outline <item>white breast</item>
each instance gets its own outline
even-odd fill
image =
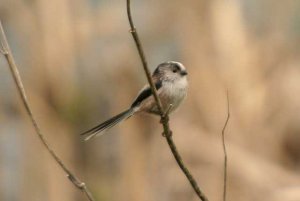
[[[186,96],[187,92],[187,81],[186,77],[182,77],[181,79],[177,80],[174,82],[163,82],[162,91],[161,89],[160,97],[165,111],[169,106],[171,103],[172,105],[171,112],[178,108],[178,107],[183,100]]]

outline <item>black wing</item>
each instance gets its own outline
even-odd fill
[[[148,87],[144,89],[138,96],[133,103],[132,102],[131,108],[137,106],[144,100],[153,94],[152,93],[152,92],[150,87]],[[157,90],[161,88],[162,87],[162,83],[161,81],[157,81],[159,82],[155,83],[155,86]]]

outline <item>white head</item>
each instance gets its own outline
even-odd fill
[[[171,61],[170,61],[159,64],[153,73],[153,75],[152,76],[162,81],[168,81],[172,82],[181,80],[182,79],[186,79],[187,73],[186,69],[183,64],[179,63],[181,62]]]

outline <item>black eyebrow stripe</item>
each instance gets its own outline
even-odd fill
[[[180,68],[179,64],[175,64],[176,69],[179,71],[181,71],[181,66]]]
[[[142,91],[137,97],[133,103],[132,102],[131,108],[138,106],[141,102],[147,98],[152,95],[152,92],[150,87],[148,87]],[[157,90],[161,88],[162,87],[162,83],[161,81],[157,81],[159,82],[155,83],[155,86]]]

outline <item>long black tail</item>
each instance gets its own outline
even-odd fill
[[[115,116],[100,124],[95,127],[92,128],[81,134],[81,135],[85,136],[85,139],[86,141],[100,134],[107,129],[108,129],[114,126],[124,120],[132,116],[135,112],[134,108],[131,108]]]

